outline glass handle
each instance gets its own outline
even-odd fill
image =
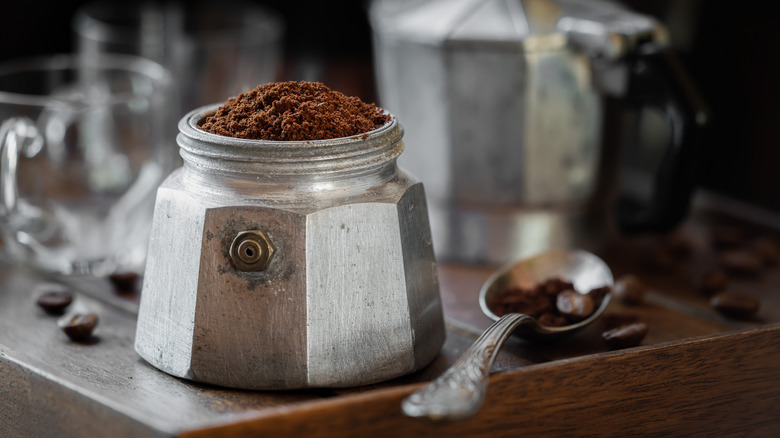
[[[34,123],[28,117],[14,117],[3,121],[0,127],[0,138],[2,142],[0,158],[0,207],[5,215],[14,213],[17,209],[19,195],[16,174],[19,154],[24,152],[29,156],[34,156],[42,149],[43,141]]]
[[[670,50],[634,56],[628,61],[631,67],[627,94],[625,98],[627,106],[637,111],[642,108],[651,107],[658,109],[665,117],[669,131],[666,148],[654,176],[652,191],[645,196],[630,196],[623,194],[616,204],[618,225],[623,232],[630,233],[650,231],[665,232],[678,225],[687,214],[690,200],[697,184],[696,177],[697,158],[700,152],[702,134],[706,126],[709,111],[676,53]],[[633,133],[638,136],[638,126]]]

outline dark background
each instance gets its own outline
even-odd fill
[[[735,2],[682,0],[676,1],[624,0],[633,9],[655,16],[669,27],[673,43],[711,110],[711,122],[705,134],[698,160],[700,186],[765,208],[780,211],[780,150],[776,134],[780,122],[778,106],[780,99],[780,29],[780,7],[777,3],[754,0]],[[322,80],[333,88],[372,101],[376,100],[372,66],[370,33],[364,1],[268,1],[254,1],[278,12],[285,20],[285,66],[280,79],[301,79],[298,66],[305,61],[321,66]],[[86,1],[66,0],[59,1],[26,0],[4,2],[4,24],[0,29],[0,60],[40,54],[62,53],[74,50],[70,19],[75,9]]]

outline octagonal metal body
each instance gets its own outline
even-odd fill
[[[296,144],[233,139],[204,133],[194,123],[214,107],[203,108],[188,114],[180,124],[179,142],[186,165],[171,174],[158,191],[135,343],[137,353],[157,368],[179,377],[226,386],[253,389],[278,389],[355,386],[390,379],[422,368],[435,358],[444,340],[443,318],[423,185],[399,170],[394,161],[403,149],[401,128],[395,120],[367,136]],[[231,246],[240,232],[262,232],[274,251],[264,270],[246,272],[231,258]]]
[[[629,67],[627,55],[667,44],[666,30],[655,18],[631,12],[616,2],[571,0],[420,0],[412,2],[373,0],[370,10],[378,91],[384,106],[405,120],[407,150],[398,163],[421,177],[427,189],[435,245],[439,259],[501,266],[510,260],[523,258],[551,248],[602,249],[611,215],[610,204],[617,179],[617,150],[602,149],[603,95],[625,96]]]

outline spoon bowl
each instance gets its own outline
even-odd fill
[[[501,318],[492,311],[491,306],[502,292],[513,287],[530,288],[551,278],[558,277],[572,282],[576,291],[581,294],[585,294],[594,289],[614,284],[612,273],[604,261],[592,253],[581,250],[551,250],[531,257],[512,262],[502,267],[488,278],[482,287],[479,296],[479,304],[484,314],[496,322]],[[544,326],[532,319],[517,327],[513,335],[529,341],[541,342],[559,339],[574,334],[597,319],[609,303],[611,294],[606,294],[599,305],[590,316],[576,323],[560,327]]]
[[[614,281],[610,269],[599,257],[583,250],[553,250],[505,265],[490,277],[481,289],[479,297],[480,306],[485,314],[496,322],[487,329],[464,354],[461,358],[439,377],[405,399],[401,405],[406,416],[425,417],[435,420],[461,420],[476,414],[484,401],[491,367],[498,352],[508,338],[514,334],[530,341],[543,342],[561,338],[573,334],[595,321],[602,313],[610,301],[610,293],[605,294],[599,306],[589,317],[576,323],[560,327],[543,326],[533,317],[519,313],[509,313],[499,318],[491,309],[491,305],[501,292],[511,287],[531,287],[551,278],[561,278],[572,282],[577,293],[586,294],[593,289],[613,285]]]

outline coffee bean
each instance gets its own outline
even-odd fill
[[[110,275],[109,278],[110,281],[114,287],[116,292],[121,293],[132,293],[137,291],[137,283],[141,275],[133,272],[123,272],[121,273],[115,273]]]
[[[40,295],[36,302],[46,313],[53,315],[59,315],[63,314],[65,310],[73,301],[73,295],[70,291],[63,289],[58,289],[56,290],[50,290]]]
[[[575,323],[591,315],[596,307],[600,305],[605,295],[610,292],[610,287],[606,286],[594,289],[583,295],[574,291],[572,282],[558,278],[551,278],[530,287],[513,286],[500,292],[488,305],[497,316],[501,316],[511,313],[520,313],[535,317],[540,325],[557,327]]]
[[[571,320],[581,320],[586,318],[592,314],[595,308],[595,304],[592,298],[588,295],[580,294],[573,290],[567,290],[558,294],[556,301],[556,306],[559,312]]]
[[[739,319],[750,319],[756,314],[760,306],[760,301],[752,295],[743,292],[731,291],[723,291],[712,297],[710,305],[722,314],[730,318]]]
[[[545,293],[549,295],[556,295],[563,291],[573,289],[573,284],[569,281],[565,280],[561,278],[551,278],[539,284],[539,288]]]
[[[638,345],[644,338],[648,332],[648,328],[646,324],[641,322],[637,322],[615,328],[602,333],[602,337],[609,348],[616,349],[632,347]]]
[[[82,342],[90,338],[94,330],[98,323],[98,316],[92,312],[88,314],[76,314],[67,318],[60,323],[60,327],[71,340],[78,342]]]
[[[734,274],[753,276],[758,274],[761,270],[763,266],[763,260],[754,254],[746,251],[733,250],[721,254],[721,264],[723,268]]]
[[[553,297],[547,295],[539,288],[534,288],[528,289],[516,287],[507,290],[499,295],[490,307],[499,317],[509,313],[522,313],[531,316],[537,317],[542,314],[553,310]]]
[[[775,239],[770,236],[763,236],[756,239],[753,243],[753,249],[756,255],[763,260],[764,264],[769,265],[773,265],[777,263],[778,259],[780,259],[780,246]]]
[[[610,330],[621,326],[628,325],[634,323],[639,322],[639,318],[636,314],[618,313],[607,313],[602,315],[600,319],[604,330]]]
[[[607,294],[611,293],[612,289],[610,286],[604,286],[594,289],[593,289],[586,294],[590,296],[594,303],[594,307],[599,307],[602,301]]]
[[[618,279],[613,288],[613,293],[615,297],[627,304],[632,305],[641,304],[643,301],[646,287],[636,275],[627,274]]]
[[[711,295],[724,289],[728,286],[730,279],[726,273],[720,270],[715,270],[703,274],[698,283],[697,288],[699,291],[707,295]]]
[[[550,327],[560,327],[568,325],[568,321],[566,317],[551,312],[547,312],[540,315],[537,319],[537,321],[540,325]]]

